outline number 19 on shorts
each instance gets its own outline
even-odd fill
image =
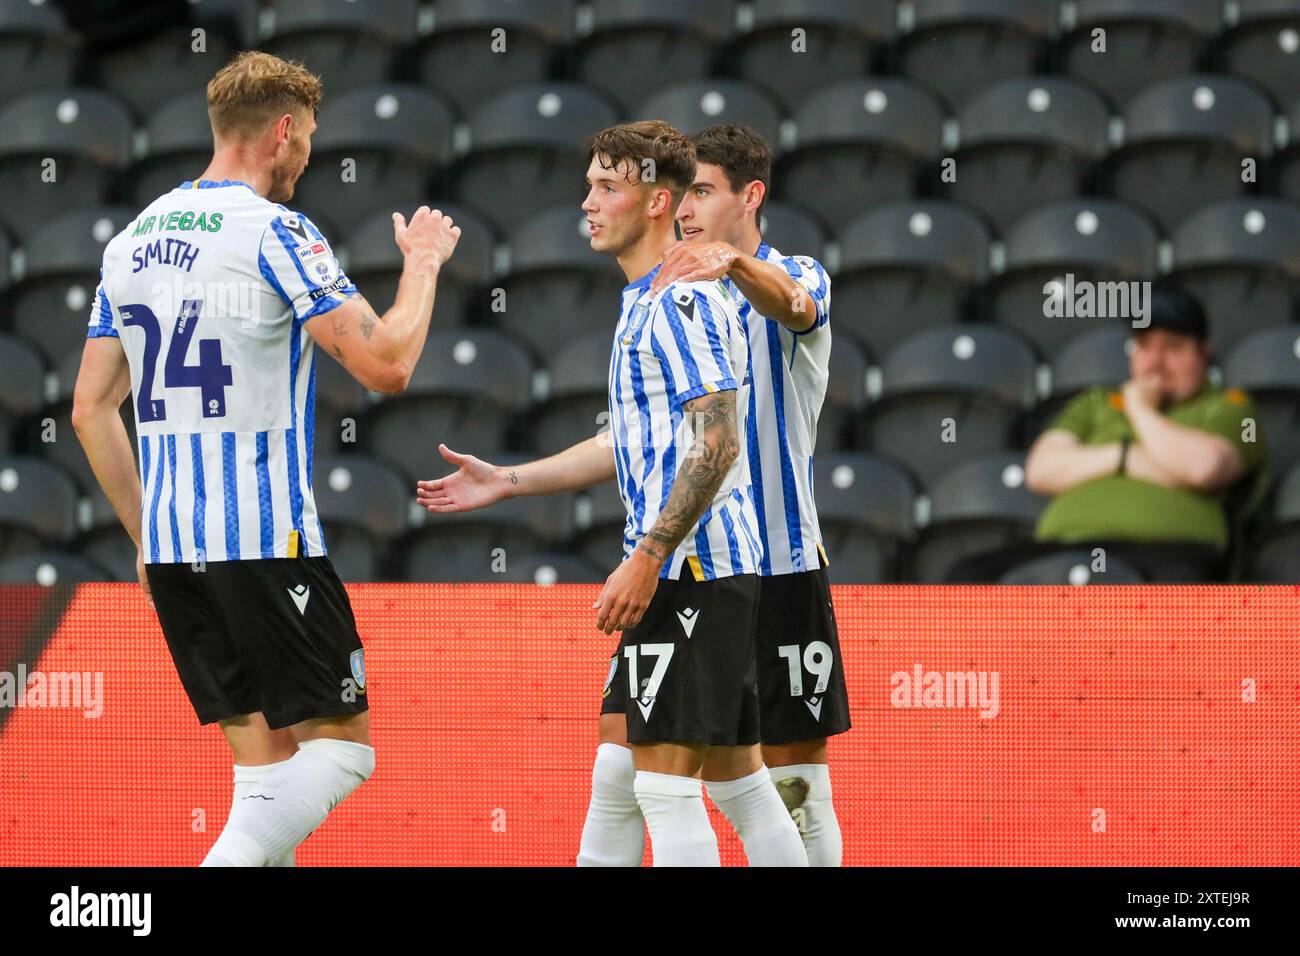
[[[827,689],[834,662],[834,655],[828,644],[823,641],[813,641],[801,650],[798,644],[782,645],[777,648],[779,656],[786,660],[789,669],[790,697],[803,697],[803,674],[804,670],[815,676],[816,680],[812,695],[820,695]]]

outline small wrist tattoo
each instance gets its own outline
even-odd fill
[[[519,480],[517,473],[513,470],[511,470],[508,475],[510,481],[512,485],[517,485]]]

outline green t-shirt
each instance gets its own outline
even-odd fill
[[[1111,475],[1088,481],[1056,496],[1041,515],[1035,534],[1036,540],[1072,543],[1111,539],[1156,542],[1195,542],[1209,544],[1220,550],[1226,548],[1229,534],[1222,494],[1167,487],[1127,476]],[[1207,384],[1195,395],[1163,411],[1173,422],[1222,436],[1237,447],[1247,474],[1263,466],[1265,452],[1258,432],[1248,441],[1245,419],[1257,420],[1252,400],[1241,390],[1216,388]],[[1123,409],[1122,395],[1118,390],[1097,387],[1074,398],[1050,427],[1071,432],[1084,444],[1101,444],[1137,439],[1131,424]]]

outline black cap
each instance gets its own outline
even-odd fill
[[[1208,319],[1202,306],[1196,298],[1180,287],[1158,281],[1151,288],[1148,305],[1149,326],[1134,326],[1135,335],[1151,329],[1160,329],[1191,336],[1199,341],[1206,341],[1209,337]]]

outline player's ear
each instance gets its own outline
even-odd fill
[[[286,113],[277,120],[274,127],[275,135],[275,142],[277,146],[285,145],[289,142],[293,126],[293,117],[291,113]]]
[[[652,190],[649,212],[650,218],[657,218],[665,214],[672,215],[675,205],[671,192],[665,187],[659,187]]]
[[[758,209],[761,205],[765,196],[766,188],[762,181],[758,180],[754,180],[748,184],[746,188],[745,201],[746,209]]]

